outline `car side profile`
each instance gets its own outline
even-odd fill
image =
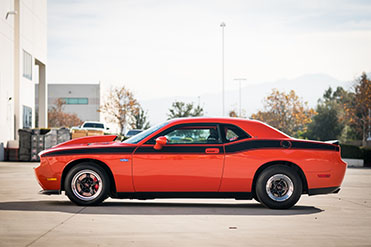
[[[79,138],[58,145],[40,153],[41,161],[35,172],[44,194],[60,194],[63,190],[70,200],[79,205],[97,205],[109,197],[116,198],[143,199],[168,198],[234,198],[240,200],[255,199],[268,208],[285,209],[294,206],[303,194],[313,195],[339,192],[346,169],[346,163],[341,160],[339,143],[301,140],[293,138],[259,121],[233,118],[182,118],[168,121],[144,131],[122,142],[115,142],[116,136],[96,136]]]

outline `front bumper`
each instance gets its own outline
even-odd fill
[[[34,168],[34,172],[38,182],[42,189],[47,191],[50,190],[60,190],[60,175],[57,174],[52,171],[46,159],[45,158],[41,158],[40,164],[38,167]]]

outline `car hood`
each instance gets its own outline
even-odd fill
[[[125,145],[129,146],[131,145],[126,144],[126,145],[120,142],[115,142],[115,141],[117,137],[116,135],[104,135],[102,136],[94,136],[77,138],[57,145],[49,149],[41,151],[39,154],[40,157],[45,154],[56,151],[60,150],[75,149],[84,148],[101,147],[103,146],[119,144],[121,146]]]
[[[118,137],[115,135],[105,135],[101,136],[91,136],[78,138],[62,143],[55,146],[55,148],[63,147],[68,146],[82,144],[102,143],[109,142],[113,142]]]

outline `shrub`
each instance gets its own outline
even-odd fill
[[[363,159],[364,157],[364,153],[362,149],[360,147],[346,144],[341,144],[341,156],[342,158],[359,159]]]
[[[371,148],[367,147],[369,148],[362,148],[363,152],[364,166],[367,167],[371,167]]]

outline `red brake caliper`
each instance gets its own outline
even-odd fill
[[[99,186],[97,183],[95,186],[96,191],[97,189],[98,191]],[[97,182],[97,178],[95,176],[93,180],[95,181],[93,182]]]

